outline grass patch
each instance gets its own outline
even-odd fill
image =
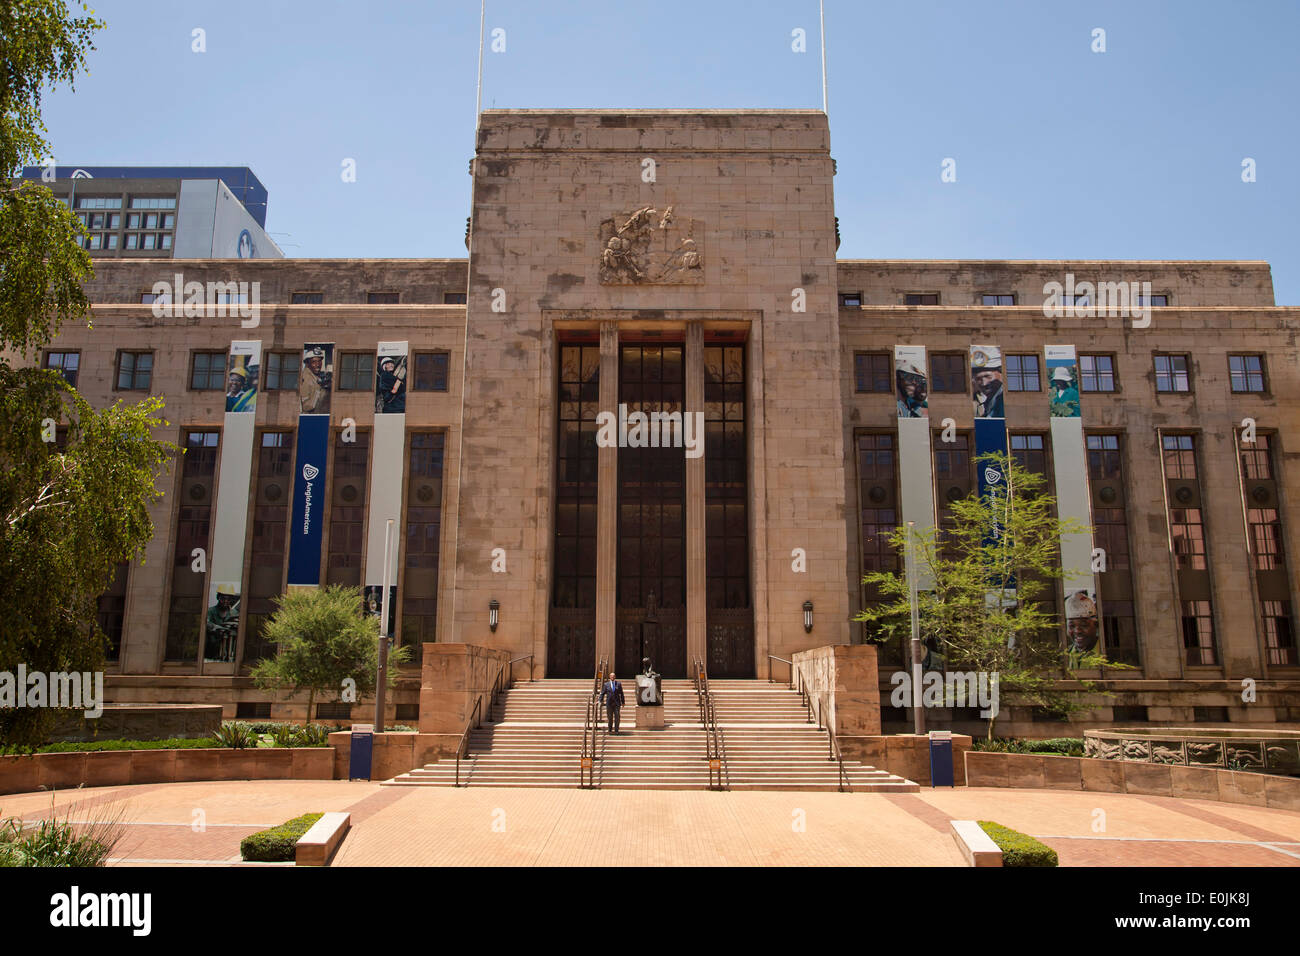
[[[984,831],[1003,852],[1003,867],[1056,867],[1060,865],[1056,851],[1030,836],[990,821],[976,821]]]
[[[294,860],[296,843],[324,813],[318,812],[301,815],[275,827],[252,834],[242,840],[240,846],[242,859],[246,861],[267,862],[286,862]]]

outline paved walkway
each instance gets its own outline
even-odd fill
[[[1065,866],[1300,866],[1300,812],[1262,809],[1208,801],[1066,791],[982,789],[924,790],[918,794],[661,791],[581,791],[576,789],[400,788],[344,781],[228,781],[104,788],[0,797],[0,815],[37,819],[55,812],[74,820],[120,819],[126,831],[114,859],[123,865],[218,865],[238,863],[241,838],[305,812],[347,810],[354,824],[333,865],[465,865],[543,866],[630,864],[774,866],[821,865],[878,866],[904,865],[957,866],[963,863],[947,830],[950,819],[991,819],[1033,835],[1055,848]]]

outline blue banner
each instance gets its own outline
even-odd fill
[[[302,415],[299,420],[294,477],[294,493],[289,543],[288,585],[319,586],[320,578],[325,506],[326,475],[330,422],[330,415]]]

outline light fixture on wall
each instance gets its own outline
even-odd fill
[[[497,629],[499,620],[499,612],[500,604],[494,597],[489,604],[489,626],[491,631],[495,633]]]
[[[810,633],[813,628],[813,617],[814,605],[810,600],[806,600],[802,605],[803,615],[803,625],[806,633]]]

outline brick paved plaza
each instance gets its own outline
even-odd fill
[[[121,814],[128,829],[115,858],[120,865],[222,865],[238,863],[239,841],[248,834],[310,811],[348,811],[354,825],[332,865],[473,865],[528,866],[607,865],[621,861],[669,865],[738,865],[961,866],[962,860],[948,832],[949,819],[992,819],[1037,837],[1058,851],[1063,866],[1300,866],[1300,813],[1213,802],[1122,794],[1000,789],[923,790],[918,794],[665,791],[581,791],[577,789],[401,788],[342,781],[236,781],[120,787],[0,797],[0,815],[35,819],[48,814],[52,804],[75,820]]]

